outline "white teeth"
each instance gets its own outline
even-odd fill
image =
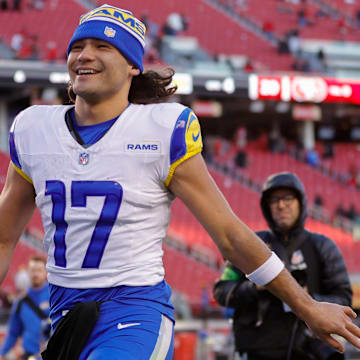
[[[76,72],[80,75],[87,74],[95,74],[95,71],[90,69],[81,69]]]

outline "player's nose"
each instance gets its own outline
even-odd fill
[[[92,45],[88,44],[86,44],[81,50],[78,54],[77,59],[79,61],[85,61],[94,59],[94,48]]]

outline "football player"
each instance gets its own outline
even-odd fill
[[[296,314],[304,320],[315,334],[340,351],[345,348],[330,335],[336,332],[360,348],[360,329],[353,324],[354,313],[350,308],[332,304],[316,302],[298,285],[284,268],[282,263],[255,234],[236,217],[211,178],[201,155],[202,143],[199,122],[192,110],[180,104],[164,102],[176,90],[170,86],[173,73],[163,74],[143,70],[145,26],[130,12],[106,4],[83,15],[68,45],[69,93],[75,105],[47,106],[33,106],[17,115],[10,132],[10,147],[11,161],[5,186],[0,201],[0,280],[4,277],[9,266],[15,245],[32,214],[36,205],[40,210],[45,231],[44,242],[48,254],[47,267],[50,286],[51,317],[55,331],[43,359],[107,359],[172,359],[173,349],[174,316],[170,298],[170,288],[164,280],[162,241],[167,231],[171,203],[175,196],[184,202],[212,237],[224,256],[246,273],[251,280],[268,289],[288,304]]]

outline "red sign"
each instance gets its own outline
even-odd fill
[[[360,104],[360,81],[341,79],[336,79],[320,77],[302,76],[259,76],[254,74],[249,76],[249,97],[253,100],[270,100],[289,101],[313,103],[333,102],[340,103],[345,103]]]

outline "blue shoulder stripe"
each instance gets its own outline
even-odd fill
[[[15,144],[15,140],[14,138],[15,136],[13,131],[12,130],[9,134],[9,150],[11,159],[14,164],[20,169],[22,169],[17,152]]]
[[[173,131],[171,139],[170,152],[170,164],[172,164],[178,160],[186,154],[187,149],[185,135],[187,128],[187,124],[189,120],[189,116],[192,112],[190,108],[186,108],[180,115],[175,123],[175,127]]]

